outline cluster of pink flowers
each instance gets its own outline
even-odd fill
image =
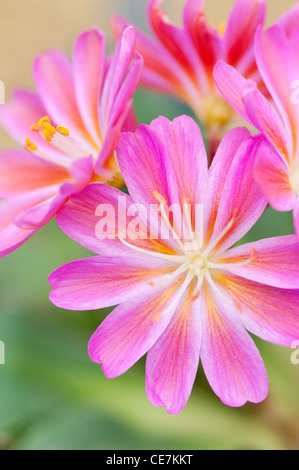
[[[263,361],[249,333],[270,342],[289,347],[299,338],[299,137],[299,2],[268,29],[264,30],[265,0],[237,0],[227,23],[217,30],[208,24],[203,12],[204,0],[186,0],[182,29],[173,25],[161,8],[162,0],[149,0],[148,16],[156,38],[151,39],[121,17],[113,17],[113,30],[118,39],[115,52],[106,59],[104,35],[95,28],[81,34],[75,43],[72,62],[59,51],[48,51],[35,60],[33,74],[37,91],[17,90],[12,102],[0,107],[0,122],[24,148],[0,152],[0,257],[11,253],[56,215],[57,224],[68,236],[97,255],[67,264],[50,275],[51,301],[61,308],[81,311],[118,305],[93,334],[89,344],[89,355],[109,379],[121,375],[146,354],[146,394],[154,406],[165,406],[169,413],[179,413],[185,406],[191,393],[200,361],[211,387],[223,402],[230,406],[242,406],[248,401],[257,403],[267,398],[268,380]],[[190,107],[206,130],[207,151],[198,125],[191,117],[181,116],[172,121],[160,116],[149,125],[138,124],[132,105],[134,93],[139,84],[180,99]],[[295,235],[270,238],[248,244],[235,246],[258,221],[269,203],[277,211],[294,211]],[[247,128],[232,128],[238,114],[258,130],[253,137]],[[129,194],[118,189],[125,185]]]

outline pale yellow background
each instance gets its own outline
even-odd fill
[[[146,26],[145,11],[147,0],[51,0],[47,1],[35,0],[0,0],[0,79],[6,84],[6,99],[9,99],[10,92],[13,87],[32,87],[31,70],[31,65],[35,56],[46,48],[59,48],[69,54],[71,53],[73,41],[81,31],[94,25],[98,25],[108,36],[110,50],[113,46],[110,34],[110,18],[112,13],[116,12],[124,15],[140,25]],[[206,0],[205,10],[209,19],[213,24],[218,25],[225,20],[235,0]],[[297,2],[291,0],[268,0],[268,18],[266,22],[270,25],[281,14]],[[165,0],[165,7],[172,19],[178,23],[181,21],[181,13],[185,0]],[[13,143],[0,128],[0,149]]]

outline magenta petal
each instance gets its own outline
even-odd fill
[[[106,47],[104,35],[95,27],[92,30],[82,33],[78,38],[74,47],[73,59],[74,77],[74,83],[77,101],[81,116],[87,129],[99,147],[101,147],[101,136],[99,126],[99,118],[98,113],[100,94],[105,71],[105,51]]]
[[[256,159],[264,152],[268,149],[268,143],[261,135],[256,137],[250,137],[241,144],[233,160],[230,168],[225,179],[221,195],[219,195],[219,204],[217,208],[217,214],[215,221],[212,219],[212,227],[209,228],[208,235],[213,230],[210,240],[211,244],[218,238],[223,230],[230,224],[232,224],[230,229],[218,244],[216,250],[224,251],[238,241],[250,230],[260,217],[266,208],[267,202],[257,182],[254,177],[254,164]]]
[[[266,398],[268,391],[268,383],[267,374],[261,357],[253,341],[242,325],[240,315],[237,310],[225,302],[215,292],[211,293],[206,289],[202,307],[203,319],[203,325],[201,355],[202,364],[209,383],[217,396],[228,406],[237,407],[243,406],[247,402],[259,403]]]
[[[197,204],[202,203],[203,195],[203,185],[200,183],[207,178],[207,156],[201,132],[198,126],[193,119],[187,116],[181,116],[171,121],[161,116],[150,123],[150,128],[154,131],[163,144],[167,158],[165,161],[165,170],[168,177],[170,178],[171,171],[174,175],[175,181],[172,182],[175,186],[175,192],[179,195],[179,200],[171,199],[172,203],[179,203],[186,202],[190,204]],[[172,183],[170,182],[168,192],[170,196],[172,192]]]
[[[165,406],[169,414],[176,414],[182,411],[186,404],[190,396],[198,368],[199,360],[199,354],[201,343],[201,324],[199,298],[197,301],[193,301],[190,293],[183,298],[167,328],[159,339],[149,351],[147,355],[146,366],[146,389],[147,397],[154,406]]]
[[[270,204],[275,209],[279,211],[291,211],[295,206],[298,198],[297,194],[293,191],[290,181],[290,172],[285,161],[282,158],[275,150],[269,147],[269,149],[259,155],[259,157],[256,161],[254,174]]]
[[[263,134],[282,156],[288,162],[290,162],[290,157],[292,154],[293,149],[290,143],[292,139],[288,139],[287,131],[281,118],[275,109],[258,90],[256,87],[250,86],[246,86],[243,92],[243,100],[250,122]]]
[[[34,235],[37,230],[24,230],[20,228],[13,224],[11,224],[0,232],[0,258],[4,257],[14,251],[22,245],[33,235]]]
[[[77,105],[72,65],[68,58],[60,51],[52,50],[44,53],[37,58],[34,64],[34,77],[37,89],[45,107],[56,124],[67,127],[76,141],[82,145],[87,150],[87,154],[93,152],[94,148],[89,141],[87,132],[83,122]]]
[[[53,290],[50,295],[50,300],[59,307],[72,310],[90,310],[113,306],[134,298],[141,293],[151,293],[153,289],[153,282],[156,282],[158,278],[170,272],[176,268],[170,263],[144,255],[140,258],[132,257],[111,258],[105,257],[94,257],[72,262],[59,268],[49,276],[49,281]]]
[[[46,161],[33,154],[30,154],[24,150],[18,149],[20,150],[11,149],[11,150],[0,151],[0,197],[6,197],[25,192],[30,191],[47,186],[51,186],[60,183],[69,177],[69,175],[65,168]]]
[[[246,120],[250,122],[245,106],[243,102],[243,92],[246,87],[251,84],[255,87],[255,82],[250,80],[246,80],[238,71],[231,66],[221,60],[217,62],[217,63],[214,69],[213,77],[219,90],[223,96],[240,115]]]
[[[224,258],[222,260],[231,273],[248,279],[275,287],[290,289],[299,289],[299,246],[297,238],[294,234],[288,236],[276,237],[262,240],[237,247],[230,250],[223,254]],[[246,262],[242,266],[236,264],[241,262]]]
[[[220,143],[209,170],[208,180],[204,189],[204,201],[205,205],[204,218],[204,233],[207,234],[210,229],[214,226],[221,197],[226,180],[225,176],[228,175],[229,171],[239,149],[242,144],[247,141],[250,136],[249,130],[245,128],[235,128],[227,133],[223,138]]]
[[[153,291],[154,292],[127,302],[119,306],[107,317],[94,334],[91,339],[89,345],[89,352],[90,356],[93,361],[102,365],[103,371],[108,378],[114,378],[124,373],[152,347],[161,335],[167,326],[171,318],[179,300],[176,295],[179,290],[176,286],[171,286],[165,293],[165,288]]]
[[[266,5],[265,0],[237,0],[233,8],[229,17],[224,39],[226,51],[226,61],[232,65],[237,65],[240,61],[244,60],[244,55],[249,52],[253,58],[253,47],[255,34],[259,25],[263,25],[264,23],[266,12]]]
[[[285,125],[288,129],[289,136],[296,134],[299,124],[299,116],[298,107],[293,105],[290,97],[292,89],[291,86],[294,81],[298,80],[299,72],[299,65],[296,59],[296,55],[290,44],[283,30],[276,25],[265,31],[259,30],[256,36],[256,58],[259,69],[264,81],[272,96],[280,112],[284,119]],[[283,73],[280,72],[283,67]]]
[[[292,343],[299,338],[299,290],[281,289],[274,287],[268,286],[239,277],[226,275],[224,279],[223,275],[221,281],[235,302],[240,311],[240,319],[247,330],[266,341],[289,347],[291,347]]]
[[[69,158],[49,143],[39,134],[30,130],[31,126],[37,123],[43,117],[47,115],[47,112],[40,99],[35,93],[25,90],[16,90],[13,94],[13,98],[12,102],[0,106],[0,122],[7,131],[19,144],[24,145],[26,137],[28,137],[37,145],[38,149],[47,159],[65,166],[69,164]]]

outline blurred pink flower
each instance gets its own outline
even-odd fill
[[[64,54],[56,50],[46,52],[39,56],[34,63],[33,72],[37,93],[21,90],[14,92],[14,102],[1,106],[0,113],[1,123],[12,136],[20,143],[25,144],[25,150],[8,150],[0,152],[0,197],[5,199],[0,205],[0,257],[5,255],[16,249],[52,218],[71,195],[81,190],[91,182],[99,181],[117,186],[121,181],[115,150],[122,130],[133,130],[137,127],[132,109],[132,96],[138,84],[142,69],[143,61],[139,55],[135,55],[135,30],[129,26],[120,37],[114,54],[107,60],[105,56],[105,38],[101,32],[95,28],[81,34],[75,44],[72,64]]]
[[[258,26],[264,24],[266,8],[264,0],[237,0],[230,14],[227,24],[221,24],[218,30],[213,27],[208,23],[203,11],[205,0],[186,0],[183,16],[183,29],[179,28],[172,24],[161,7],[162,0],[150,0],[148,6],[148,15],[150,24],[156,39],[150,39],[137,28],[137,49],[145,59],[145,65],[141,83],[153,90],[170,94],[188,104],[200,121],[207,129],[211,147],[211,154],[214,154],[224,128],[235,116],[233,110],[221,96],[218,91],[213,79],[213,70],[217,60],[222,59],[234,66],[247,78],[251,77],[258,81],[261,91],[268,93],[257,70],[253,50],[254,35]],[[118,37],[127,21],[119,16],[114,16],[112,24],[114,33]]]
[[[234,108],[249,122],[253,125],[266,137],[273,148],[269,147],[256,161],[255,175],[272,207],[279,211],[294,211],[294,223],[297,235],[299,234],[299,102],[296,98],[299,82],[299,56],[298,52],[299,36],[299,3],[293,8],[293,15],[283,18],[284,30],[278,24],[265,31],[259,30],[256,35],[255,48],[256,60],[261,74],[271,94],[272,102],[270,103],[259,91],[255,82],[245,79],[233,68],[221,61],[216,65],[214,76],[217,84],[223,95]],[[293,19],[297,17],[297,24]]]
[[[131,196],[126,196],[117,189],[97,184],[88,186],[78,195],[73,195],[57,216],[58,224],[67,235],[100,256],[75,261],[58,269],[48,278],[53,289],[49,297],[56,306],[74,310],[87,310],[119,305],[102,323],[90,340],[89,351],[92,360],[101,365],[106,376],[112,378],[121,375],[146,353],[146,390],[149,400],[156,406],[166,406],[168,413],[178,413],[184,408],[192,390],[200,358],[206,375],[214,391],[226,405],[240,406],[249,401],[256,403],[262,401],[268,393],[268,381],[263,361],[247,330],[265,340],[290,347],[294,339],[299,338],[299,249],[295,235],[267,239],[232,248],[254,225],[266,208],[266,201],[253,176],[253,164],[256,157],[267,151],[268,144],[262,136],[251,138],[248,130],[240,128],[230,131],[222,140],[209,170],[207,164],[207,157],[200,130],[191,118],[183,116],[171,122],[161,116],[149,126],[141,125],[135,133],[123,133],[118,150],[120,167]],[[141,227],[142,233],[158,233],[159,237],[123,238],[122,222],[117,226],[115,239],[99,239],[95,236],[99,205],[112,207],[117,220],[124,221],[125,207],[136,204],[147,212],[158,202],[160,218],[150,226]],[[175,204],[179,204],[186,229],[186,233],[176,240],[177,222],[168,210]],[[202,231],[195,229],[194,209],[198,204],[203,206]],[[165,228],[171,234],[168,238],[162,235]],[[191,211],[183,209],[187,202]]]

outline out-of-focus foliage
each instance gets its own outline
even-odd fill
[[[69,261],[93,255],[64,236],[53,221],[18,251],[1,260],[0,285],[0,338],[6,346],[6,364],[0,366],[0,447],[6,449],[174,449],[299,449],[299,430],[298,426],[299,408],[298,400],[299,366],[292,365],[290,360],[291,350],[257,340],[269,374],[271,394],[263,404],[246,406],[240,409],[229,409],[215,397],[200,368],[190,401],[185,409],[179,416],[168,416],[164,409],[155,409],[146,399],[144,388],[144,359],[122,377],[112,380],[106,379],[98,366],[91,362],[87,353],[87,344],[90,336],[109,311],[85,312],[68,312],[54,307],[48,300],[49,286],[46,278],[57,267]],[[168,98],[137,91],[136,106],[140,121],[148,123],[159,114],[172,118],[188,111]],[[260,221],[245,238],[245,242],[271,236],[293,233],[291,214],[279,214],[268,208]]]

